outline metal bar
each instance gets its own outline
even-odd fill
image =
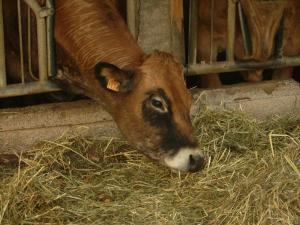
[[[0,98],[12,97],[26,95],[36,94],[48,92],[59,91],[60,89],[57,85],[52,82],[48,81],[41,82],[39,81],[33,81],[35,82],[31,82],[24,84],[13,84],[9,85],[5,88],[0,89]]]
[[[195,64],[197,59],[197,46],[198,28],[198,0],[190,0],[189,17],[189,41],[188,60],[188,64]]]
[[[47,43],[48,61],[48,76],[51,77],[51,76],[55,76],[56,70],[55,56],[54,51],[55,51],[54,36],[54,18],[53,14],[47,17]],[[46,3],[47,8],[50,9],[54,10],[53,0],[47,0]]]
[[[227,44],[226,57],[227,61],[234,61],[234,50],[235,34],[235,30],[236,12],[236,0],[228,0],[228,10],[227,29]]]
[[[260,69],[271,68],[273,69],[285,67],[290,67],[299,66],[300,64],[300,57],[282,57],[284,58],[280,58],[263,62],[255,62],[251,61],[247,62],[216,62],[212,64],[196,64],[190,65],[188,69],[185,70],[187,76],[216,73],[232,72],[241,71]]]
[[[18,16],[18,24],[19,38],[19,42],[20,58],[21,76],[21,81],[24,85],[25,82],[25,78],[24,63],[23,43],[23,39],[22,24],[22,15],[21,4],[21,0],[18,0],[17,4]]]
[[[214,0],[211,0],[211,4],[210,17],[210,63],[213,63],[213,59],[215,59],[213,57],[214,53],[213,55],[214,45]]]
[[[246,22],[244,17],[242,8],[240,0],[237,4],[238,4],[238,10],[240,25],[241,28],[243,41],[245,53],[246,56],[249,56],[251,51],[249,44],[250,43],[249,36],[248,37],[246,29],[245,25],[246,27]]]
[[[42,10],[42,8],[36,0],[24,0],[24,1],[33,11],[36,15],[36,17],[40,17],[40,13]]]
[[[27,37],[28,47],[27,45],[28,49],[28,70],[29,74],[34,81],[38,80],[38,76],[37,78],[33,73],[32,68],[32,58],[31,51],[32,53],[31,44],[31,11],[30,7],[27,6]]]
[[[2,0],[0,0],[0,88],[1,88],[5,87],[7,82],[6,79],[6,74],[5,57],[5,53],[4,36],[4,30],[3,17],[3,13]]]
[[[47,56],[47,48],[46,29],[46,22],[44,18],[37,18],[37,34],[38,40],[37,38],[38,50],[38,55],[39,73],[39,79],[40,81],[44,81],[47,80]]]
[[[131,33],[135,39],[137,38],[136,29],[136,1],[134,0],[127,0],[127,23],[128,27],[131,32]]]
[[[37,28],[37,34],[38,40],[37,38],[38,51],[38,55],[39,75],[39,80],[42,81],[46,81],[47,79],[47,50],[47,43],[46,26],[46,22],[44,17],[49,15],[50,13],[51,15],[51,10],[44,10],[39,4],[36,0],[24,0],[31,9],[32,9],[36,16]]]

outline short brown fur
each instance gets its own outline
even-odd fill
[[[172,139],[183,135],[186,142],[196,142],[189,114],[191,103],[191,97],[185,85],[182,67],[170,53],[157,52],[147,55],[143,52],[130,33],[118,10],[117,1],[103,0],[99,1],[91,0],[56,0],[55,5],[56,9],[55,16],[55,34],[57,53],[57,61],[59,69],[69,71],[63,78],[72,86],[79,87],[87,95],[100,102],[113,117],[121,131],[130,143],[159,163],[165,164],[165,159],[168,155],[162,147],[163,138],[160,134],[160,127],[154,127],[147,121],[142,112],[143,102],[147,101],[149,97],[147,93],[161,88],[170,100],[172,109],[172,122],[176,128],[173,132],[177,132]],[[104,77],[109,84],[114,75],[110,69],[107,77],[107,70],[103,70],[104,74],[96,69],[102,63],[113,65],[113,70],[117,68],[119,74],[132,74],[130,82],[132,88],[123,93],[118,92],[117,83],[112,89],[102,84]],[[179,164],[178,169],[188,170],[190,153],[185,157],[186,165]],[[11,35],[15,35],[13,29],[9,29],[5,32]],[[202,165],[193,165],[190,169],[194,171]],[[203,162],[199,157],[195,155],[198,163]],[[179,150],[188,146],[178,146]],[[198,152],[194,151],[190,154],[198,154]]]
[[[241,31],[237,22],[236,25],[235,50],[235,58],[242,60],[246,60],[267,61],[274,53],[273,49],[274,43],[274,38],[279,26],[286,5],[286,1],[272,2],[267,2],[256,0],[241,0],[241,4],[247,18],[252,42],[252,54],[248,56],[245,54]],[[213,43],[214,47],[212,53],[210,51],[210,35],[211,17],[210,12],[212,0],[199,0],[198,39],[198,59],[199,61],[203,60],[209,63],[210,59],[210,54],[212,54],[213,61],[216,61],[218,52],[226,50],[227,38],[227,0],[223,0],[215,1],[214,8],[214,21],[213,25],[214,29],[214,34]],[[222,85],[217,74],[203,75],[203,81],[202,83],[204,87],[218,87]],[[246,81],[258,81],[262,80],[262,70],[250,71],[243,74]]]

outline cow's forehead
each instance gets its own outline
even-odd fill
[[[167,71],[176,73],[181,74],[182,72],[182,67],[175,57],[168,53],[156,51],[152,54],[146,56],[143,63],[142,68],[146,70],[150,70],[155,71],[158,73]]]
[[[140,80],[137,89],[137,93],[143,95],[150,91],[159,89],[163,90],[170,100],[178,105],[182,105],[184,107],[188,107],[190,103],[190,95],[185,85],[183,74],[182,66],[172,57],[166,53],[157,53],[154,55],[152,55],[147,58],[139,69],[138,72],[140,76]]]
[[[184,82],[183,76],[183,72],[181,64],[177,62],[175,58],[171,55],[167,53],[160,52],[156,52],[146,57],[142,65],[139,69],[140,74],[143,80],[151,85],[174,85],[179,87],[183,86]]]

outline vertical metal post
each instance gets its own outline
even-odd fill
[[[54,43],[54,15],[53,17],[54,11],[54,9],[53,0],[47,0],[46,3],[47,8],[53,10],[53,13],[53,14],[47,16],[47,43],[48,61],[48,76],[54,76],[56,71],[55,70],[56,66],[55,61],[55,57],[54,50],[55,52]]]
[[[227,40],[227,46],[226,57],[227,61],[234,61],[234,50],[235,34],[236,8],[236,0],[228,0],[228,11],[227,30],[227,35],[228,33]]]
[[[5,53],[4,36],[4,30],[3,17],[3,13],[2,0],[0,0],[0,88],[5,87],[6,85],[6,75],[5,58]]]
[[[46,22],[44,18],[38,17],[37,18],[37,24],[38,50],[38,55],[39,73],[39,80],[42,81],[46,81],[47,79],[47,49],[46,42],[47,44],[46,31]]]
[[[19,38],[19,42],[20,58],[21,76],[21,81],[24,85],[25,82],[25,78],[24,63],[23,45],[23,41],[22,18],[21,0],[18,0],[17,4],[18,18],[18,24]]]
[[[211,4],[210,17],[210,63],[213,63],[213,54],[214,44],[213,46],[214,38],[214,0],[211,0]]]
[[[246,26],[246,22],[244,17],[242,8],[240,0],[237,4],[238,4],[238,10],[240,25],[242,33],[243,43],[244,45],[245,55],[248,56],[250,55],[250,51],[251,51],[249,44],[250,43],[249,36],[248,34],[247,36]]]
[[[190,1],[189,18],[189,45],[188,60],[188,64],[196,64],[197,56],[197,46],[198,28],[198,0],[192,0]]]
[[[33,80],[38,80],[39,78],[34,75],[36,74],[33,74],[32,67],[32,52],[31,45],[32,47],[31,40],[31,11],[30,7],[27,6],[27,37],[28,59],[28,70],[29,74]]]
[[[37,37],[38,55],[39,75],[39,80],[42,81],[46,81],[47,79],[47,70],[48,65],[47,56],[47,44],[46,23],[46,19],[42,16],[43,10],[39,4],[36,0],[24,0],[27,4],[34,12],[36,16],[37,28]]]

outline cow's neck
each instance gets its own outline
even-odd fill
[[[130,33],[118,11],[113,5],[111,1],[94,1],[90,0],[84,1],[74,1],[56,0],[56,21],[55,32],[56,40],[59,46],[63,46],[65,54],[61,56],[61,61],[64,62],[66,55],[74,61],[80,72],[87,71],[93,69],[94,65],[100,61],[112,63],[122,68],[133,69],[140,65],[143,53]]]

